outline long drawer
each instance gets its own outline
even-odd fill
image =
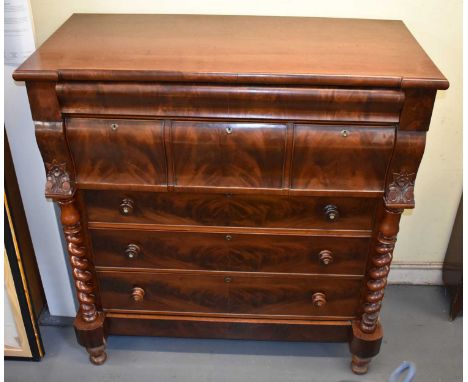
[[[301,229],[349,230],[371,230],[377,199],[367,198],[300,197],[261,195],[207,194],[165,192],[159,193],[112,191],[90,191],[83,192],[88,212],[88,219],[91,224],[98,222],[127,224],[131,223],[169,225],[181,225],[272,228]]]
[[[99,230],[90,230],[94,255],[94,262],[97,267],[113,267],[159,269],[206,270],[287,273],[336,274],[346,274],[363,275],[369,243],[369,238],[354,237],[333,237],[286,235],[224,233],[160,232],[128,230]]]
[[[358,309],[361,284],[361,279],[357,278],[306,276],[288,276],[242,275],[216,272],[200,274],[193,274],[170,272],[109,272],[97,271],[103,307],[107,311],[133,311],[143,313],[158,313],[231,314],[247,316],[275,316],[335,318],[354,317]]]

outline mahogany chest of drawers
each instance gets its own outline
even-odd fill
[[[379,315],[402,210],[414,207],[413,190],[437,89],[446,89],[449,84],[400,21],[261,17],[158,15],[80,15],[73,16],[14,73],[15,79],[26,82],[38,143],[46,169],[45,195],[59,203],[79,304],[75,325],[78,342],[88,350],[92,363],[104,363],[106,336],[114,334],[349,342],[353,356],[352,370],[364,374],[371,358],[378,353],[382,337]]]

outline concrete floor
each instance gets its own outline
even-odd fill
[[[268,382],[302,381],[339,382],[373,382],[386,381],[392,370],[404,360],[412,361],[417,365],[416,381],[433,382],[462,381],[462,317],[451,323],[448,319],[448,299],[443,288],[423,286],[390,286],[387,290],[382,316],[385,335],[380,354],[373,360],[369,374],[360,377],[353,375],[349,368],[350,355],[346,344],[245,341],[207,340],[139,337],[110,337],[108,343],[108,360],[102,367],[89,364],[85,351],[76,344],[72,327],[42,327],[41,331],[46,352],[45,358],[40,362],[5,361],[5,381],[58,382],[90,381],[109,382],[128,381],[143,382],[188,381],[225,382],[229,381]]]

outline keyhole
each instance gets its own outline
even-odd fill
[[[231,134],[233,130],[232,131],[232,127],[227,127],[226,129],[226,133],[229,134]]]

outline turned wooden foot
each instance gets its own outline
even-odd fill
[[[107,355],[105,351],[105,345],[100,345],[102,346],[91,348],[86,348],[86,349],[89,354],[89,358],[91,362],[92,363],[96,365],[101,365],[106,361],[107,357]]]
[[[379,322],[377,322],[375,331],[372,333],[366,333],[361,330],[360,321],[354,321],[352,325],[352,337],[350,341],[350,349],[352,356],[351,368],[354,373],[360,375],[367,373],[369,366],[369,364],[373,357],[379,353],[381,343],[383,336],[383,331]]]
[[[84,321],[81,314],[78,314],[76,320],[75,318],[74,327],[78,342],[84,347],[89,354],[90,362],[96,365],[101,365],[107,360],[107,355],[105,351],[106,343],[105,320],[105,315],[101,312],[97,312],[97,318],[91,322]]]
[[[368,372],[369,364],[372,358],[361,358],[355,355],[352,356],[351,368],[352,372],[358,375],[362,375],[367,373]]]

